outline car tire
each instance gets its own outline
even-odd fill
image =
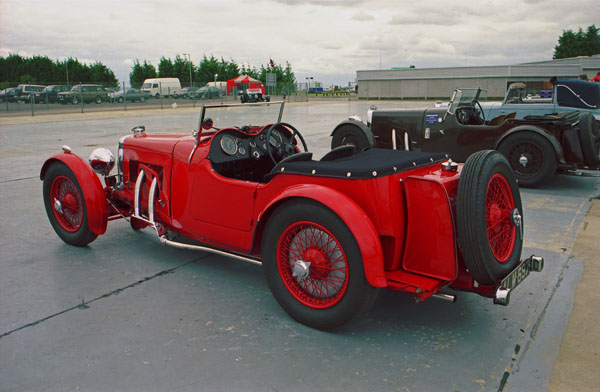
[[[521,131],[509,136],[498,146],[498,150],[506,157],[520,186],[527,187],[533,187],[541,185],[550,180],[557,170],[557,159],[554,149],[549,141],[543,136],[533,132]]]
[[[77,105],[79,102],[78,98],[76,97],[78,96],[73,96],[72,99],[72,104]]]
[[[362,130],[358,127],[354,125],[350,124],[343,124],[334,131],[331,143],[331,149],[333,149],[343,145],[351,145],[355,146],[355,151],[358,152],[362,151],[367,148],[370,147],[369,142],[367,137]]]
[[[96,239],[97,235],[91,231],[88,225],[87,208],[81,187],[76,177],[69,167],[61,162],[56,162],[49,167],[44,178],[43,187],[43,196],[46,211],[51,224],[58,236],[65,242],[72,245],[81,247],[86,245]]]
[[[596,168],[600,162],[600,132],[598,122],[591,113],[583,113],[580,118],[579,124],[580,130],[580,143],[585,164],[591,168]]]
[[[124,102],[124,98],[123,97],[120,97],[116,100],[120,103],[123,103]]]
[[[95,103],[97,104],[101,104],[103,101],[101,96],[96,96],[95,99]]]
[[[460,251],[468,271],[477,282],[484,285],[495,285],[519,264],[523,243],[522,230],[523,226],[522,213],[522,205],[518,186],[510,166],[504,156],[493,150],[484,150],[472,154],[465,162],[459,181],[456,205],[458,242]]]
[[[263,271],[270,290],[283,309],[294,319],[310,327],[323,330],[333,330],[339,328],[367,311],[374,300],[377,290],[366,281],[360,249],[350,230],[336,214],[321,204],[309,200],[284,203],[274,212],[265,229],[262,244]],[[292,266],[290,258],[294,253],[311,265],[304,267],[295,262]],[[305,274],[304,278],[294,275]]]

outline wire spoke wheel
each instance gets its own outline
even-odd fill
[[[511,152],[509,161],[514,170],[522,177],[534,177],[539,173],[543,166],[543,154],[539,147],[535,144],[530,142],[520,142]]]
[[[342,247],[334,236],[326,228],[311,222],[297,222],[288,228],[281,237],[277,251],[277,262],[280,274],[286,287],[295,298],[305,305],[315,308],[326,308],[334,305],[342,298],[348,283],[348,263]]]
[[[504,263],[508,260],[514,249],[516,233],[516,228],[512,221],[511,215],[515,207],[513,196],[509,185],[505,178],[498,174],[494,174],[488,184],[486,200],[486,223],[488,239],[493,254],[499,263]]]
[[[64,229],[70,232],[75,232],[81,227],[83,220],[83,207],[80,194],[74,183],[68,178],[64,176],[59,176],[54,179],[51,186],[50,194],[52,205],[52,209],[57,220]]]

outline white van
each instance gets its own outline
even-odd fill
[[[181,86],[180,82],[178,78],[152,78],[150,79],[145,79],[141,88],[142,92],[147,92],[152,96],[157,98],[161,96],[167,97],[175,94],[179,94],[181,90]]]

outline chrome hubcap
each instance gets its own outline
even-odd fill
[[[61,202],[57,199],[54,199],[54,209],[58,212],[62,214],[63,214],[62,206]]]
[[[519,159],[519,163],[525,168],[528,163],[528,159],[525,155],[521,155]]]
[[[302,260],[297,260],[294,264],[294,266],[292,272],[292,276],[295,277],[302,279],[308,277],[310,274],[310,268],[311,262],[306,262]]]

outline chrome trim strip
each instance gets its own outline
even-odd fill
[[[148,210],[149,218],[148,220],[153,223],[154,223],[154,203],[156,191],[157,183],[157,179],[155,176],[151,184],[148,195]]]
[[[409,151],[409,139],[408,134],[406,131],[404,134],[404,140],[405,150],[408,151]]]
[[[393,148],[391,149],[396,150],[397,148],[396,131],[395,129],[392,129],[392,140]]]
[[[141,186],[143,182],[145,175],[145,173],[143,169],[138,173],[138,175],[135,186],[134,197],[134,215],[138,217],[140,216],[139,211],[140,210]]]

